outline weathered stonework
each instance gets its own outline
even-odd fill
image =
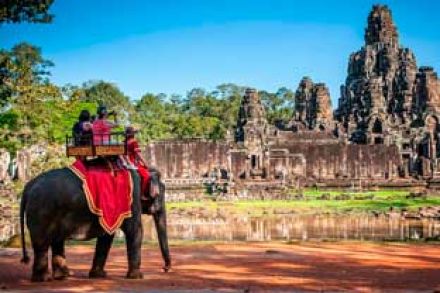
[[[164,170],[166,180],[177,189],[181,186],[194,186],[220,180],[230,188],[229,194],[241,194],[245,190],[264,190],[273,186],[289,186],[300,187],[305,185],[348,186],[411,186],[440,185],[440,130],[439,122],[440,108],[440,82],[432,67],[417,67],[416,59],[411,50],[400,46],[397,29],[393,22],[391,13],[387,6],[375,5],[368,17],[364,47],[350,55],[346,81],[342,88],[337,109],[332,113],[329,91],[323,83],[314,83],[308,76],[301,80],[295,95],[295,113],[290,122],[277,128],[266,121],[265,111],[255,89],[246,90],[241,103],[234,140],[219,142],[200,141],[196,142],[158,142],[147,146],[147,156],[153,164]]]
[[[417,67],[415,56],[411,50],[400,46],[396,27],[393,22],[390,10],[385,6],[375,5],[369,15],[364,46],[350,56],[345,84],[341,88],[341,94],[337,109],[332,114],[329,90],[323,83],[314,83],[311,78],[305,77],[301,80],[295,94],[295,113],[289,122],[275,126],[267,121],[264,107],[255,89],[247,89],[243,95],[234,134],[222,141],[212,141],[200,139],[158,141],[147,145],[145,151],[149,164],[160,169],[170,198],[185,200],[204,197],[207,189],[222,193],[223,198],[234,196],[245,198],[273,193],[283,197],[283,188],[321,185],[334,187],[373,186],[423,186],[440,187],[440,81],[432,67]],[[29,168],[36,155],[41,155],[45,150],[37,147],[17,152],[15,177],[25,181],[30,178]],[[5,177],[6,156],[0,155],[0,180]]]
[[[295,94],[295,114],[289,126],[298,129],[306,128],[311,130],[316,129],[323,130],[330,127],[332,124],[333,117],[332,113],[330,96],[328,88],[322,83],[318,83],[314,84],[312,80],[308,77],[304,77],[301,81]]]
[[[387,128],[392,120],[400,124],[408,124],[412,113],[412,102],[417,70],[416,59],[410,49],[400,47],[396,28],[392,21],[391,12],[386,6],[375,5],[368,18],[368,23],[365,34],[365,46],[350,56],[348,68],[348,74],[345,84],[341,88],[341,96],[338,107],[335,112],[335,118],[343,124],[349,138],[356,142],[364,143],[371,138],[352,134],[360,129],[373,130],[374,126]]]
[[[248,150],[260,149],[263,147],[266,138],[268,125],[264,108],[255,89],[247,89],[241,103],[236,129],[236,141],[242,143]]]
[[[9,168],[11,163],[11,158],[10,153],[3,149],[0,149],[0,184],[4,184],[10,180]]]
[[[345,84],[341,88],[341,94],[338,107],[335,111],[335,118],[338,122],[337,131],[338,136],[354,143],[363,144],[375,144],[396,145],[399,149],[403,163],[401,167],[402,176],[420,176],[425,178],[438,176],[438,154],[440,150],[440,144],[438,139],[440,104],[440,82],[432,67],[417,67],[415,56],[410,49],[401,47],[399,43],[397,29],[393,22],[390,11],[387,6],[375,5],[369,16],[365,36],[365,46],[349,57],[348,74]]]
[[[186,199],[185,193],[197,193],[202,197],[200,186],[214,183],[227,185],[225,198],[233,195],[242,196],[245,189],[256,194],[266,194],[269,189],[282,186],[301,187],[306,185],[325,184],[331,186],[349,187],[354,185],[383,185],[401,177],[399,172],[401,163],[399,151],[395,145],[381,146],[360,145],[344,143],[330,131],[323,131],[322,129],[282,130],[268,124],[264,116],[264,111],[256,91],[249,88],[244,96],[239,114],[235,141],[212,142],[204,140],[189,140],[156,142],[147,146],[146,155],[151,164],[159,167],[172,197],[181,200]],[[274,192],[281,195],[279,191]]]

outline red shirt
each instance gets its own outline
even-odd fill
[[[137,154],[141,151],[139,147],[138,142],[133,138],[132,138],[128,140],[127,145],[127,151],[128,157],[131,163],[135,165],[139,165],[139,160],[137,160]]]
[[[110,141],[110,135],[112,127],[111,123],[103,119],[99,119],[94,122],[93,121],[92,130],[94,135],[93,136],[93,140],[95,145],[108,144]]]

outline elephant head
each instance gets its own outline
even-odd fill
[[[160,180],[161,175],[159,171],[151,167],[149,170],[151,177],[150,185],[149,189],[144,196],[145,200],[142,200],[142,213],[152,215],[154,220],[161,251],[164,261],[164,265],[163,269],[166,273],[171,267],[171,261],[169,252],[167,232],[166,212],[165,203],[165,188],[164,184]]]

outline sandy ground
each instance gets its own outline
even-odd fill
[[[172,246],[173,270],[167,274],[161,271],[161,258],[157,247],[144,247],[142,270],[144,274],[144,280],[124,280],[127,266],[124,246],[113,247],[107,266],[108,278],[103,280],[91,280],[87,278],[93,254],[93,246],[72,246],[67,248],[67,261],[74,276],[64,281],[53,281],[45,283],[33,283],[29,281],[31,267],[18,263],[22,253],[17,249],[0,249],[0,290],[7,291],[23,290],[37,292],[88,292],[107,291],[130,292],[244,292],[325,291],[422,291],[431,292],[440,291],[440,244],[385,244],[350,242],[320,242],[295,244],[268,243],[202,244]]]

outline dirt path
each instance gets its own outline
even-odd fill
[[[148,247],[143,250],[143,280],[127,280],[123,278],[127,267],[126,263],[125,248],[121,246],[112,249],[107,268],[109,278],[105,280],[88,280],[87,275],[91,263],[93,248],[89,246],[80,246],[68,247],[67,252],[68,264],[75,275],[66,281],[54,281],[42,284],[29,283],[30,266],[19,264],[20,251],[16,249],[0,249],[0,285],[4,291],[19,290],[66,292],[92,292],[101,291],[144,292],[148,289],[152,292],[193,292],[198,289],[202,292],[255,292],[331,290],[382,291],[399,290],[430,291],[440,290],[440,244],[387,244],[341,242],[337,243],[314,243],[292,244],[270,243],[206,244],[172,246],[173,272],[161,273],[161,260],[158,248]]]

